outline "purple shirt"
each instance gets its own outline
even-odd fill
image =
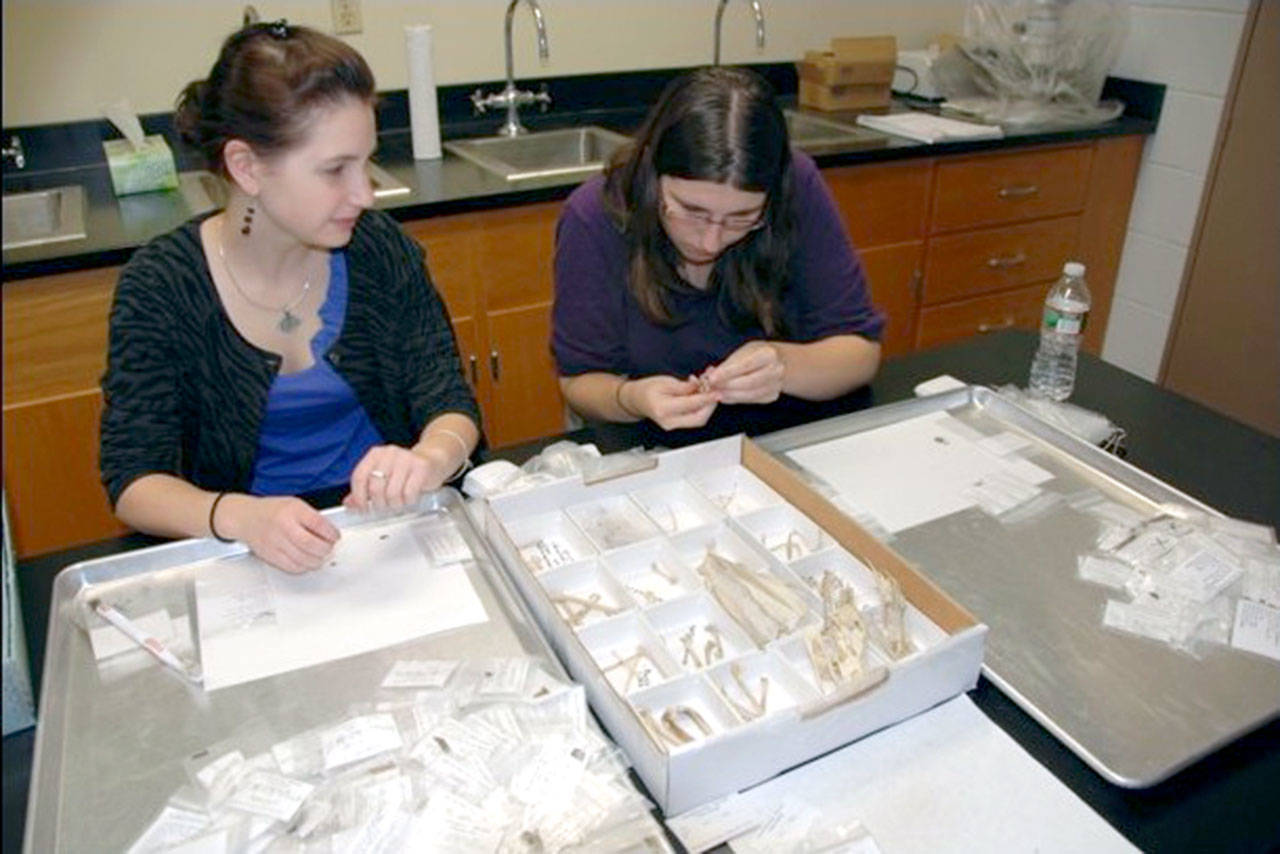
[[[626,287],[627,245],[605,210],[602,195],[604,177],[595,177],[570,194],[558,221],[556,240],[552,348],[560,375],[569,376],[598,371],[634,376],[665,374],[684,377],[718,363],[747,341],[765,337],[762,328],[734,329],[719,317],[715,293],[691,290],[673,295],[670,304],[679,325],[665,326],[648,320]],[[884,324],[883,315],[872,306],[861,262],[853,248],[830,193],[811,157],[793,151],[794,202],[796,213],[796,249],[790,265],[790,284],[782,305],[788,341],[809,342],[837,334],[853,333],[878,341]]]

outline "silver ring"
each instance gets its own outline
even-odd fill
[[[375,469],[370,472],[370,477],[373,478],[383,479],[387,478],[387,474],[384,471]]]

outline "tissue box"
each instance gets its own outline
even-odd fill
[[[176,189],[179,185],[173,154],[162,135],[151,135],[144,138],[143,145],[136,149],[125,138],[102,142],[114,190],[117,196],[151,191]]]

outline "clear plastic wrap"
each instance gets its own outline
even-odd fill
[[[1099,101],[1105,79],[1116,60],[1127,35],[1129,11],[1127,0],[970,0],[967,5],[961,44],[944,53],[933,66],[935,80],[948,108],[980,117],[986,121],[1011,125],[1050,123],[1076,125],[1098,124],[1120,115],[1124,104],[1115,100]]]

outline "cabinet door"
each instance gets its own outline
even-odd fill
[[[859,249],[912,240],[923,236],[927,209],[932,160],[868,166],[837,167],[824,170],[823,176],[832,192],[854,245]]]
[[[550,326],[550,302],[524,308],[488,314],[489,378],[491,385],[491,416],[487,429],[489,440],[496,448],[560,432],[565,428],[564,407],[549,346]]]
[[[128,531],[111,513],[99,476],[98,455],[99,420],[102,404],[101,392],[94,390],[3,408],[4,484],[9,502],[15,550],[19,559],[120,535]]]
[[[874,304],[887,314],[887,322],[882,341],[882,358],[908,353],[913,349],[917,308],[919,303],[923,248],[922,240],[864,250],[861,254]]]
[[[482,369],[482,361],[483,345],[481,341],[477,322],[472,318],[453,320],[453,329],[459,352],[464,376],[472,390],[481,409],[486,425],[492,415],[489,410],[491,388]]]
[[[926,349],[979,334],[994,332],[1010,328],[1038,329],[1043,301],[1050,285],[1042,284],[1007,292],[925,308],[920,311],[916,342],[919,349]]]
[[[477,260],[484,291],[484,310],[489,313],[544,304],[552,299],[552,273],[555,223],[562,203],[554,202],[487,211],[477,216],[478,230],[476,234]]]
[[[95,389],[105,368],[110,306],[120,267],[93,269],[3,283],[3,330],[4,402],[6,406]]]
[[[435,217],[405,224],[404,228],[426,251],[428,267],[434,284],[447,306],[451,320],[477,317],[478,299],[476,295],[480,282],[476,261],[476,219],[471,214]]]

